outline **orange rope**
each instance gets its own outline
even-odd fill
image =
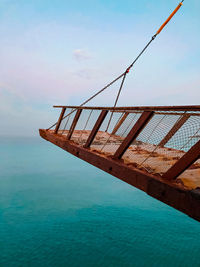
[[[163,29],[172,18],[177,12],[183,4],[183,2],[181,2],[172,13],[168,18],[162,25],[157,32],[156,35],[158,35]]]

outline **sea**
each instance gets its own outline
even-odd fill
[[[60,266],[78,267],[103,266],[113,267],[124,266],[153,266],[157,267],[168,266],[200,266],[200,223],[156,200],[139,190],[73,156],[39,137],[0,137],[0,267],[20,267],[27,266],[31,267]]]

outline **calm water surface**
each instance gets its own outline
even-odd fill
[[[0,266],[96,266],[200,266],[200,224],[175,210],[151,198],[144,193],[80,160],[74,157],[49,143],[38,138],[1,138],[0,145]]]

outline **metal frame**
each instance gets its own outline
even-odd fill
[[[200,190],[186,190],[181,186],[168,181],[160,177],[154,176],[137,169],[131,166],[128,166],[120,160],[113,159],[109,157],[103,156],[88,149],[80,146],[76,144],[72,141],[66,141],[65,137],[60,135],[54,134],[54,131],[44,130],[40,129],[40,133],[41,137],[72,154],[77,157],[93,165],[114,176],[131,185],[145,192],[149,195],[184,213],[193,218],[200,221]]]
[[[102,111],[91,132],[89,136],[85,145],[83,146],[86,148],[90,147],[90,146],[94,139],[96,135],[104,120],[108,112],[107,110],[102,110]]]
[[[189,151],[172,166],[162,177],[168,179],[168,180],[172,180],[175,179],[187,169],[197,160],[200,158],[200,141],[198,141]]]
[[[69,132],[67,136],[67,140],[70,140],[74,130],[81,114],[82,110],[83,109],[78,109],[75,116],[70,128]]]
[[[126,111],[132,110],[151,111],[185,111],[183,112],[192,111],[200,111],[200,105],[182,106],[145,106],[127,107],[114,107],[116,108],[110,107],[99,107],[85,106],[79,107],[81,106],[61,106],[55,105],[54,108],[61,108],[66,107],[64,108],[81,109],[86,109],[103,110]]]
[[[66,110],[66,107],[63,107],[61,111],[60,116],[55,129],[54,133],[56,134],[58,131],[63,118],[64,114]]]
[[[162,175],[153,175],[140,169],[124,163],[124,162],[121,158],[131,144],[137,137],[155,114],[181,115],[179,119],[163,139],[158,146],[163,147],[187,121],[192,116],[200,116],[200,106],[156,107],[118,107],[113,109],[112,107],[89,107],[67,106],[54,106],[62,109],[58,121],[55,125],[55,130],[40,130],[40,135],[45,139],[62,148],[72,154],[107,172],[120,179],[144,191],[153,197],[185,213],[195,219],[200,221],[200,189],[188,190],[183,186],[175,182],[176,178],[191,166],[194,162],[200,158],[200,140],[172,166],[167,172]],[[113,156],[109,156],[90,150],[90,147],[105,118],[109,111],[124,113],[111,134],[115,134],[130,113],[141,113],[141,115],[130,131],[126,138],[122,142]],[[86,145],[79,145],[70,140],[74,131],[82,111],[87,109],[94,110],[101,110],[101,112],[85,144]],[[72,112],[76,112],[67,136],[58,134],[58,132],[61,122],[67,115],[64,118],[65,110],[68,108],[72,108]]]

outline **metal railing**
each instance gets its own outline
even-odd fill
[[[66,106],[53,106],[62,110],[58,121],[55,126],[54,133],[61,135],[65,138],[74,142],[78,145],[89,149],[95,152],[109,156],[117,160],[122,159],[124,163],[154,175],[158,175],[164,178],[172,180],[184,175],[197,177],[200,169],[200,106],[142,107],[118,107],[113,109],[112,107],[88,107]]]

